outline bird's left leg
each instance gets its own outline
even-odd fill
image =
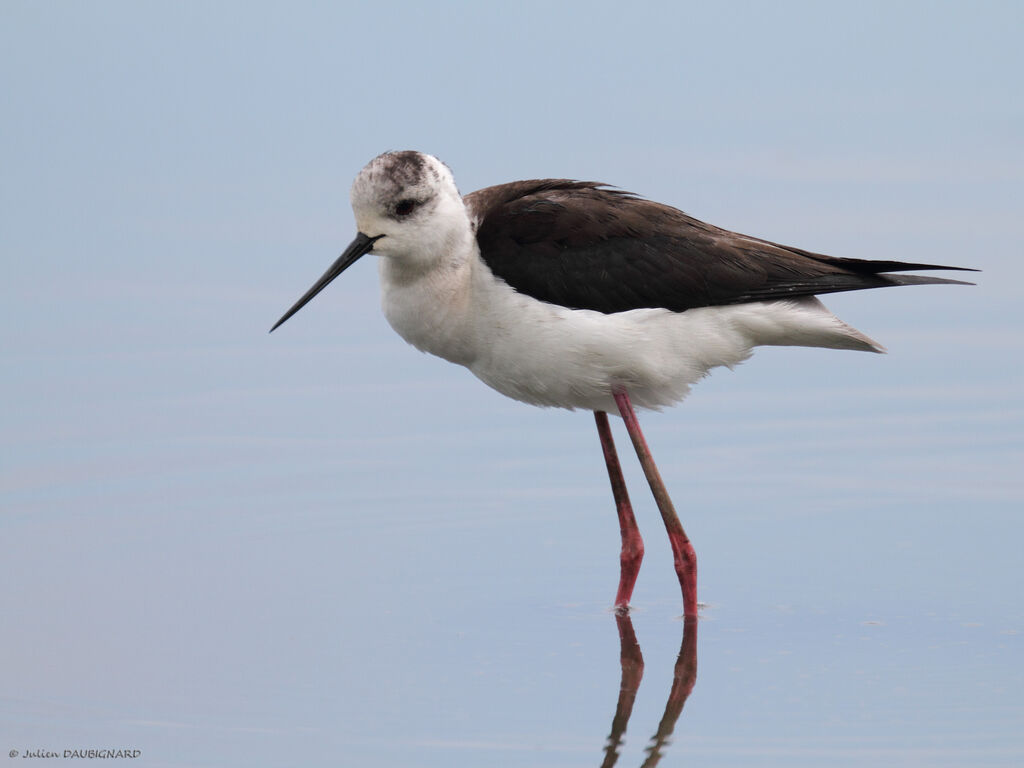
[[[644,554],[644,546],[631,505],[606,413],[602,411],[595,411],[594,415],[618,513],[622,543],[620,558],[620,582],[615,601],[615,609],[620,612],[628,612],[628,606]]]
[[[695,551],[681,524],[641,430],[626,390],[618,390],[613,394],[651,489],[667,530],[674,556],[674,564],[681,586],[684,608],[684,617],[697,616],[697,603],[696,580],[697,575]]]

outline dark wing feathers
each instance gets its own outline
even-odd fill
[[[740,303],[907,284],[959,282],[940,278],[882,274],[917,269],[961,269],[936,265],[828,257],[723,230],[693,218],[679,210],[592,182],[553,179],[515,182],[479,190],[464,199],[477,224],[477,237],[482,257],[493,273],[518,291],[545,301],[573,308],[612,313],[647,307],[682,311],[697,307]]]

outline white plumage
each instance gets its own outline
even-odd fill
[[[363,254],[379,255],[383,311],[394,330],[416,348],[464,366],[500,393],[533,405],[594,411],[619,516],[623,543],[617,609],[627,609],[644,550],[622,476],[605,412],[622,415],[666,525],[687,617],[696,617],[696,556],[672,505],[635,418],[633,406],[657,409],[676,403],[715,366],[736,366],[758,345],[793,345],[882,352],[878,344],[834,316],[815,296],[819,293],[956,280],[889,274],[910,269],[946,269],[932,265],[833,258],[733,233],[693,219],[680,211],[591,183],[552,179],[503,184],[462,197],[448,168],[434,157],[411,151],[379,155],[357,175],[350,196],[359,234],[346,251],[274,327],[278,327]]]
[[[388,219],[372,164],[353,183],[352,204],[360,232],[387,235],[374,244],[373,253],[379,256],[383,311],[393,329],[414,347],[463,366],[503,395],[534,405],[615,412],[612,390],[624,387],[635,405],[656,410],[684,399],[691,386],[716,366],[732,366],[744,361],[757,345],[793,345],[883,351],[878,344],[838,319],[814,297],[691,309],[682,313],[646,308],[611,314],[568,308],[536,300],[495,277],[481,257],[475,237],[476,222],[471,219],[448,168],[431,156],[424,156],[436,174],[437,208],[414,222]]]

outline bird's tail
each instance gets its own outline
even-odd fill
[[[752,346],[801,346],[868,351],[882,353],[886,351],[883,346],[838,318],[816,296],[805,296],[790,299],[756,302],[737,306],[732,312],[731,321],[744,330]]]

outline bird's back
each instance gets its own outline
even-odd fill
[[[608,314],[642,308],[664,308],[677,313],[699,307],[728,305],[899,285],[958,282],[941,278],[890,274],[910,270],[959,269],[929,264],[838,258],[789,247],[715,227],[670,207],[592,182],[552,179],[517,182],[486,188],[465,196],[466,205],[477,224],[476,234],[481,257],[494,274],[522,293],[546,302],[575,309],[589,309]]]

